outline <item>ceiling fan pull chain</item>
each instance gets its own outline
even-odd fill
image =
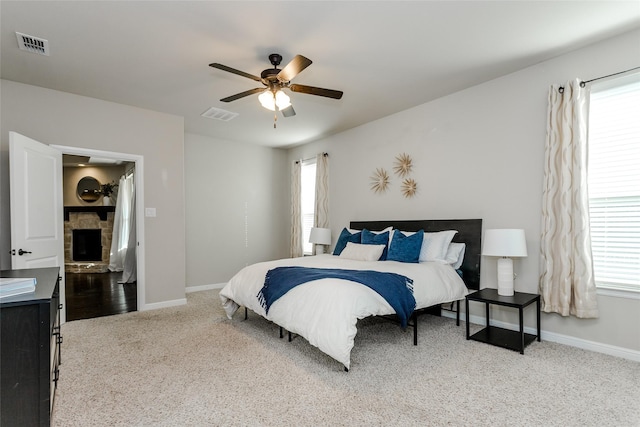
[[[274,112],[274,126],[273,124],[274,129],[276,129],[277,115],[277,108]]]

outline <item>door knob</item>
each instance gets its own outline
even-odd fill
[[[30,254],[33,252],[27,251],[25,251],[21,249],[18,250],[18,255],[22,256],[24,254]]]

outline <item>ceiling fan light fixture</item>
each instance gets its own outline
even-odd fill
[[[282,90],[278,90],[275,95],[275,102],[278,107],[279,111],[290,106],[291,105],[290,98],[289,96],[285,94]]]
[[[277,90],[275,93],[268,89],[258,95],[259,101],[263,107],[271,111],[275,111],[275,107],[277,106],[279,110],[285,109],[291,105],[290,97],[281,90]]]
[[[258,95],[258,99],[261,105],[265,108],[274,111],[275,109],[275,103],[273,95],[271,91],[270,90],[266,90],[264,91]]]

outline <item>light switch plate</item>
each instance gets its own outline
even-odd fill
[[[148,207],[146,208],[145,209],[145,216],[148,217],[156,217],[156,208],[152,208]]]

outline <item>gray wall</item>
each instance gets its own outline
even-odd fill
[[[529,257],[514,260],[514,270],[518,275],[515,290],[538,293],[542,184],[548,89],[550,85],[578,77],[586,80],[635,67],[640,63],[640,30],[553,59],[506,76],[325,139],[289,150],[289,161],[309,157],[320,151],[327,151],[330,156],[330,221],[334,239],[349,220],[392,219],[483,218],[485,228],[525,228]],[[555,314],[543,314],[542,328],[549,333],[640,351],[640,301],[599,295],[600,318],[589,320],[562,317]],[[400,181],[392,172],[394,157],[403,152],[413,157],[415,172],[411,175],[418,182],[418,194],[411,200],[400,195]],[[385,167],[392,175],[391,187],[386,194],[375,194],[369,190],[369,178],[377,167]],[[482,259],[481,287],[496,287],[496,259]],[[517,313],[496,309],[494,319],[517,324]],[[527,326],[535,326],[533,312],[526,316]],[[472,314],[481,313],[480,306]]]
[[[221,141],[199,135],[185,134],[186,232],[187,273],[186,280],[187,286],[197,286],[226,283],[240,268],[252,263],[287,257],[289,245],[289,169],[285,150]]]
[[[14,131],[47,144],[86,148],[144,156],[145,206],[157,208],[157,218],[145,218],[145,270],[146,274],[145,303],[149,304],[183,299],[185,294],[184,173],[184,126],[182,117],[175,116],[23,84],[1,80],[1,128],[0,165],[1,195],[0,222],[2,254],[1,262],[2,268],[10,268],[10,259],[6,254],[10,244],[8,165],[9,131]]]

